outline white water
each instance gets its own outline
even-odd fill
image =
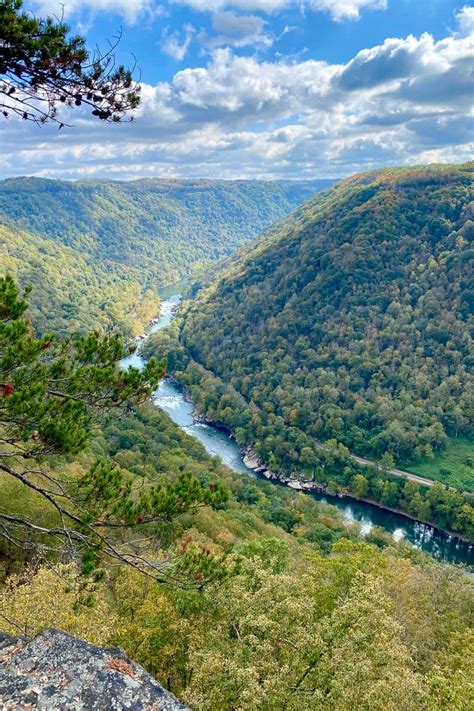
[[[420,522],[372,505],[368,503],[351,499],[347,497],[337,497],[311,492],[312,497],[335,506],[341,511],[347,524],[358,522],[362,535],[367,535],[375,525],[383,528],[390,533],[396,542],[405,538],[418,548],[430,553],[441,560],[474,565],[474,546],[463,542]],[[187,433],[199,440],[211,456],[217,456],[230,468],[240,473],[255,477],[255,473],[243,463],[241,451],[236,443],[228,433],[210,425],[198,422],[193,417],[194,408],[192,403],[186,400],[182,390],[179,385],[166,377],[160,384],[153,397],[155,404],[167,413],[173,421]],[[181,299],[181,295],[174,295],[162,302],[160,318],[146,330],[146,336],[169,325]],[[131,366],[141,369],[145,362],[138,345],[137,351],[121,361],[121,367],[126,368]]]

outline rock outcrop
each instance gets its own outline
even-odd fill
[[[55,629],[49,629],[30,641],[0,634],[0,711],[34,710],[45,711],[61,711],[67,709],[78,711],[190,711],[187,707],[180,703],[142,668],[131,660],[119,649],[102,649]]]

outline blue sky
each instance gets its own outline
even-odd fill
[[[386,165],[458,161],[470,158],[472,146],[472,84],[474,7],[452,0],[176,0],[62,0],[28,0],[25,5],[37,14],[64,13],[73,30],[85,35],[90,46],[102,46],[122,28],[119,59],[130,64],[135,56],[141,72],[143,101],[135,122],[121,126],[100,125],[85,114],[74,114],[74,127],[59,132],[52,126],[39,129],[13,120],[0,125],[0,175],[30,174],[69,178],[92,177],[132,178],[147,175],[159,177],[334,177]]]
[[[95,8],[100,7],[101,0],[68,2],[64,5],[78,6],[79,11],[67,15],[74,28],[89,28],[86,34],[92,43],[102,44],[105,37],[111,37],[121,25],[123,29],[122,54],[125,61],[129,52],[137,55],[144,80],[151,83],[160,80],[169,80],[177,70],[187,67],[198,67],[204,65],[214,40],[222,46],[244,40],[249,42],[247,46],[234,47],[237,53],[248,56],[257,53],[260,58],[273,61],[283,58],[310,58],[335,63],[346,62],[362,49],[383,43],[386,37],[405,37],[410,34],[419,35],[427,31],[437,39],[445,37],[456,25],[456,15],[466,3],[453,0],[399,0],[355,2],[341,0],[339,14],[335,14],[339,2],[322,2],[333,11],[311,9],[311,3],[281,3],[281,10],[267,13],[259,10],[259,6],[278,6],[279,0],[227,3],[196,1],[168,3],[148,2],[144,0],[104,0],[103,5],[107,10],[98,13]],[[184,52],[187,36],[190,40],[186,53],[182,58],[172,54],[173,45]],[[60,5],[54,0],[35,3],[49,10]],[[261,23],[262,30],[253,35],[249,28],[258,28]],[[155,16],[145,10],[147,6],[155,9]],[[196,10],[196,6],[204,8],[222,8],[215,10]],[[144,8],[144,12],[132,12],[134,8]],[[127,21],[127,6],[130,14]]]

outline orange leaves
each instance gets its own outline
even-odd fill
[[[4,383],[0,385],[0,389],[3,396],[3,397],[7,397],[11,395],[14,392],[15,386],[13,383]]]

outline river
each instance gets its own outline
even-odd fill
[[[362,535],[366,535],[376,525],[389,532],[396,541],[406,539],[416,547],[434,556],[440,560],[474,566],[474,546],[460,540],[420,522],[364,502],[345,497],[332,496],[315,492],[307,493],[319,500],[335,506],[341,511],[346,523],[359,522]],[[239,447],[228,433],[210,425],[198,422],[193,417],[193,404],[186,400],[180,386],[166,377],[160,384],[154,395],[154,402],[171,417],[173,421],[189,434],[201,442],[209,454],[219,456],[226,465],[238,472],[255,478],[255,473],[244,464]],[[179,294],[169,295],[169,291],[161,305],[161,316],[146,331],[147,336],[169,325],[181,298]],[[137,350],[121,362],[123,369],[132,366],[142,369],[144,360],[140,353],[140,341]]]

